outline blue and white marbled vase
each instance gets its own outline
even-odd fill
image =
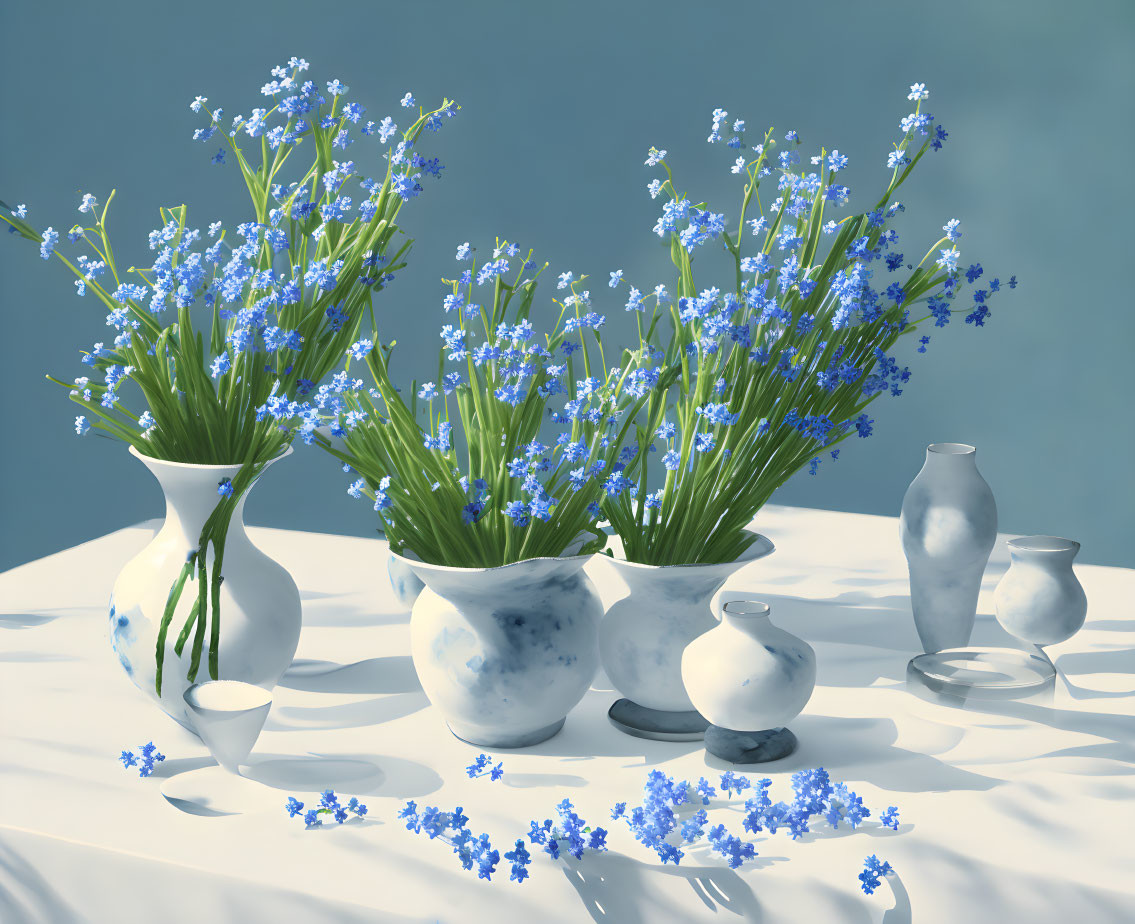
[[[183,694],[187,688],[192,645],[187,643],[180,657],[173,649],[178,634],[196,601],[196,583],[187,582],[175,610],[165,642],[162,692],[159,698],[155,688],[157,634],[169,593],[191,550],[197,546],[201,529],[218,502],[217,486],[223,479],[235,477],[241,466],[177,463],[144,456],[132,447],[128,450],[157,478],[166,500],[165,522],[149,544],[125,565],[115,581],[109,608],[110,641],[119,662],[132,681],[166,713],[192,731]],[[220,604],[218,678],[235,680],[272,689],[289,666],[297,648],[301,626],[300,594],[288,571],[255,546],[245,530],[243,514],[247,491],[235,508],[226,537]],[[204,656],[196,680],[210,680]],[[293,452],[290,447],[273,462]]]
[[[904,496],[900,517],[902,542],[909,569],[912,612],[921,643],[926,653],[966,647],[972,633],[982,578],[997,535],[997,511],[992,491],[976,468],[974,446],[958,443],[934,443],[928,446],[924,465]]]
[[[640,737],[662,740],[701,740],[709,723],[697,712],[684,687],[682,677],[682,654],[692,641],[719,624],[711,607],[712,598],[736,570],[775,551],[773,542],[758,534],[752,544],[736,561],[714,564],[654,566],[598,555],[595,560],[613,569],[627,593],[608,608],[600,627],[600,658],[608,678],[623,697],[615,702],[608,713],[611,720],[621,731]]]
[[[411,618],[411,648],[414,665],[428,699],[443,714],[453,735],[475,745],[494,748],[526,747],[550,738],[562,728],[567,714],[588,691],[598,665],[597,626],[603,608],[593,585],[582,569],[590,556],[532,559],[494,568],[458,568],[429,564],[392,554],[392,559],[412,570],[426,585],[413,606]]]

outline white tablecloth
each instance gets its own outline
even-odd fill
[[[463,769],[480,750],[454,739],[420,690],[408,654],[408,615],[394,603],[386,581],[383,541],[253,528],[253,540],[290,570],[303,592],[304,626],[296,663],[280,687],[253,756],[264,784],[229,814],[193,813],[195,802],[164,799],[220,780],[202,744],[158,711],[127,679],[108,648],[105,607],[116,572],[151,536],[152,523],[130,528],[0,574],[0,921],[116,922],[565,921],[937,922],[1098,922],[1135,920],[1135,571],[1078,566],[1090,605],[1082,633],[1049,651],[1061,674],[1050,702],[974,703],[963,709],[926,701],[906,689],[905,663],[918,650],[895,519],[769,506],[755,523],[778,546],[775,554],[742,570],[730,583],[772,603],[774,621],[808,640],[818,652],[818,686],[805,711],[792,725],[801,743],[796,754],[749,774],[773,778],[773,798],[790,798],[790,772],[822,765],[877,811],[898,804],[903,824],[895,833],[872,821],[854,832],[824,826],[795,842],[784,831],[756,843],[760,858],[735,872],[702,848],[665,867],[607,815],[614,801],[636,802],[651,768],[692,780],[727,769],[695,744],[644,741],[617,733],[604,716],[614,696],[600,678],[557,737],[527,750],[504,753],[504,780],[468,779]],[[406,832],[394,815],[404,799],[465,810],[473,830],[489,832],[501,853],[567,794],[587,821],[608,827],[610,852],[559,863],[534,850],[529,882],[510,883],[505,860],[491,884],[463,871],[445,844]],[[282,810],[285,800],[327,785],[364,797],[368,821],[308,831]],[[1005,637],[992,617],[991,591],[1007,566],[1002,540],[986,573],[974,643],[1002,643]],[[117,754],[152,739],[168,758],[149,779],[122,768]],[[860,893],[856,877],[869,853],[891,862],[896,872],[871,898]],[[740,812],[721,806],[709,815],[742,835]],[[610,591],[601,565],[589,566],[602,591]]]

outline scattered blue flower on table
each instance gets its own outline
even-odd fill
[[[870,896],[881,884],[881,879],[891,873],[893,869],[888,862],[879,860],[875,854],[865,858],[864,870],[858,876],[862,890]]]
[[[717,791],[703,776],[694,787],[686,781],[677,782],[658,769],[647,775],[642,804],[628,810],[627,802],[616,803],[611,812],[612,819],[624,821],[637,840],[656,853],[663,864],[671,862],[678,866],[685,853],[682,849],[704,841],[734,869],[757,856],[756,846],[729,832],[721,823],[708,828],[709,818],[704,807],[683,820],[675,810],[696,798],[706,806]],[[754,783],[746,776],[727,770],[720,778],[720,789],[728,796],[752,789],[753,795],[744,802],[743,829],[752,834],[764,831],[771,835],[784,827],[793,841],[810,832],[813,819],[822,819],[835,829],[845,820],[853,829],[872,813],[863,804],[861,798],[842,783],[832,783],[828,773],[821,767],[792,774],[791,780],[794,796],[791,802],[773,802],[769,794],[772,779],[762,779]],[[882,819],[884,824],[897,830],[897,808],[892,806]]]
[[[341,805],[338,796],[331,790],[322,792],[319,806],[304,812],[304,803],[299,801],[294,797],[290,797],[284,807],[290,817],[302,816],[305,826],[309,828],[322,826],[323,820],[322,816],[329,815],[339,824],[345,823],[352,814],[360,819],[367,814],[367,806],[353,796],[345,806]]]
[[[885,813],[880,815],[880,822],[884,825],[889,827],[897,831],[899,824],[899,813],[897,807],[893,806],[889,806]]]
[[[132,750],[123,750],[118,758],[123,764],[124,768],[138,767],[139,777],[147,777],[152,774],[155,764],[166,760],[165,756],[158,751],[152,741],[140,747],[137,757]]]
[[[746,777],[737,775],[731,771],[727,771],[720,777],[720,787],[727,795],[732,796],[734,792],[738,793],[750,787],[751,783]]]
[[[531,856],[525,847],[522,839],[516,839],[513,851],[505,853],[504,858],[512,863],[510,881],[521,882],[529,876],[526,866],[531,863]]]
[[[494,767],[492,763],[492,758],[488,755],[480,753],[473,763],[466,768],[466,772],[469,778],[475,778],[488,775],[493,782],[498,781],[503,775],[503,762],[498,762]]]

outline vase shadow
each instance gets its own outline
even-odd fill
[[[896,872],[892,871],[885,879],[895,898],[895,905],[886,911],[882,919],[882,924],[913,924],[912,909],[909,895],[900,877]]]
[[[0,614],[0,628],[17,630],[37,627],[53,621],[63,615],[59,613],[47,614],[23,613],[21,614]]]
[[[433,769],[419,762],[398,756],[351,753],[324,755],[312,752],[311,758],[318,761],[328,761],[333,763],[337,761],[356,762],[370,765],[379,771],[367,789],[343,789],[353,794],[400,799],[417,798],[431,794],[442,787],[444,781]],[[317,787],[321,790],[328,787]]]
[[[274,755],[254,755],[242,769],[242,777],[284,792],[306,792],[330,790],[359,794],[376,792],[385,782],[386,774],[372,759],[334,755],[279,756]]]
[[[519,753],[561,758],[566,761],[587,760],[599,757],[641,758],[642,763],[627,766],[648,766],[667,761],[701,749],[704,744],[700,741],[680,742],[660,741],[635,737],[619,731],[607,719],[607,710],[618,697],[617,693],[600,692],[591,690],[570,713],[562,730],[546,741],[522,749]]]
[[[958,791],[986,791],[1002,784],[1003,780],[953,766],[931,755],[905,749],[894,744],[898,736],[896,722],[887,718],[834,717],[803,713],[790,725],[800,741],[796,752],[775,763],[776,769],[786,772],[820,766],[826,768],[834,780],[864,780],[882,789],[895,792]]]
[[[1084,626],[1084,630],[1100,630],[1109,631],[1113,630],[1126,631],[1135,631],[1135,618],[1119,619],[1092,619],[1090,615]]]
[[[582,860],[567,857],[563,870],[565,878],[578,894],[586,911],[593,921],[614,924],[653,924],[660,921],[689,920],[688,916],[677,914],[669,898],[658,894],[658,883],[663,879],[685,880],[698,900],[713,913],[726,912],[748,922],[760,922],[763,918],[761,906],[752,889],[738,873],[725,867],[706,867],[649,865],[619,853],[587,853]]]
[[[339,628],[355,628],[405,624],[409,622],[410,612],[404,609],[390,610],[379,610],[366,606],[325,606],[318,604],[304,608],[304,627]]]
[[[0,840],[0,920],[7,922],[64,922],[83,920],[76,910],[63,900],[54,886],[29,862],[12,847]]]
[[[328,693],[383,694],[405,693],[422,690],[412,660],[408,654],[368,659],[345,664],[321,660],[295,659],[278,684],[284,688],[309,692]]]
[[[363,727],[377,725],[407,716],[426,708],[430,704],[423,691],[418,690],[410,692],[381,695],[354,702],[321,706],[278,706],[271,711],[264,730],[273,731],[304,731],[314,729],[337,729]]]
[[[1065,674],[1071,673],[1075,675],[1101,673],[1135,674],[1135,648],[1100,651],[1071,652],[1060,655],[1054,665]]]
[[[76,657],[47,652],[25,651],[10,651],[8,652],[0,652],[0,662],[15,663],[41,663],[77,661]]]
[[[504,785],[516,788],[537,788],[546,786],[569,787],[576,789],[582,788],[588,785],[588,781],[584,778],[577,775],[569,774],[545,773],[506,773],[502,779]]]

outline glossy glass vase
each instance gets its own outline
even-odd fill
[[[770,540],[758,535],[752,545],[735,561],[716,564],[658,566],[599,556],[597,560],[613,570],[626,593],[609,607],[600,626],[600,660],[611,683],[624,697],[611,706],[610,719],[619,729],[636,736],[664,740],[700,740],[708,724],[691,701],[682,682],[682,655],[689,643],[718,624],[711,607],[712,598],[730,576],[743,567],[775,550]]]
[[[411,649],[415,669],[429,701],[441,712],[454,736],[486,748],[528,747],[554,735],[563,727],[567,715],[589,689],[598,665],[597,628],[603,605],[583,568],[590,556],[532,559],[494,568],[461,568],[428,564],[392,554],[392,559],[418,576],[425,586],[413,604],[411,619]]]
[[[166,498],[165,522],[149,544],[124,566],[115,583],[109,609],[111,644],[124,670],[141,691],[155,700],[168,715],[192,729],[183,695],[192,682],[189,677],[192,638],[179,656],[173,648],[178,634],[191,612],[197,597],[196,581],[187,581],[171,620],[165,643],[161,698],[155,688],[157,634],[170,591],[190,553],[197,548],[202,527],[218,502],[218,483],[237,474],[240,465],[205,465],[171,462],[142,455],[131,446],[130,452],[144,464],[158,481]],[[286,570],[251,543],[242,519],[247,490],[236,506],[226,535],[221,590],[217,679],[241,681],[271,690],[292,662],[298,643],[301,625],[301,606],[298,588]],[[206,653],[202,656],[195,682],[210,680]],[[275,462],[293,452],[290,447]]]
[[[908,562],[913,618],[925,652],[965,647],[970,641],[983,573],[997,537],[997,512],[993,494],[976,467],[974,446],[958,443],[933,443],[927,448],[924,466],[909,487],[903,501],[900,521],[903,548]]]

